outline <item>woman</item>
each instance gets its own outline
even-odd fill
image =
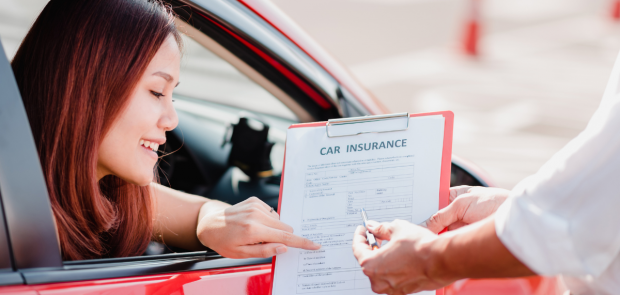
[[[30,122],[47,184],[64,260],[71,260],[141,255],[151,239],[173,246],[191,250],[210,248],[227,257],[269,257],[286,251],[288,246],[317,250],[320,246],[293,234],[291,227],[279,221],[278,213],[258,199],[252,198],[233,206],[221,202],[183,193],[153,183],[158,148],[166,142],[165,132],[175,128],[179,122],[171,98],[174,87],[178,84],[181,53],[181,38],[175,27],[171,10],[158,1],[136,0],[51,0],[37,19],[16,53],[12,65]]]

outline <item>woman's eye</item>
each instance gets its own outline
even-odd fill
[[[150,91],[152,94],[158,98],[165,96],[161,93],[153,91]]]

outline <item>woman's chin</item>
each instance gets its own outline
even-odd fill
[[[122,178],[127,182],[135,185],[142,186],[146,186],[153,182],[154,181],[154,177],[151,169],[151,173],[137,176],[129,178]]]

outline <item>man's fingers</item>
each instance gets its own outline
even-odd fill
[[[432,231],[432,232],[436,234],[440,232],[445,228],[458,221],[459,220],[458,211],[458,206],[460,206],[460,203],[453,202],[446,207],[440,210],[432,216],[421,225]]]
[[[370,226],[368,230],[371,233],[375,236],[375,238],[382,240],[390,240],[391,236],[391,232],[390,225],[389,223],[380,223],[375,226]]]
[[[366,239],[366,229],[362,226],[358,226],[354,234],[352,246],[354,255],[357,259],[359,261],[364,257],[370,254],[372,250]]]
[[[450,198],[449,196],[450,202],[454,201],[454,199],[461,195],[470,192],[468,191],[472,188],[471,186],[463,185],[461,186],[451,187],[449,191],[450,191]]]
[[[380,225],[380,223],[372,220],[368,220],[367,223],[368,228],[371,229],[372,229]],[[378,245],[381,246],[383,241],[382,239],[375,237]]]
[[[240,246],[239,249],[243,253],[244,253],[246,257],[262,257],[266,258],[274,256],[280,254],[286,253],[288,249],[285,245],[278,243],[265,243],[261,244],[249,245],[244,246]]]
[[[391,286],[388,282],[382,279],[371,279],[371,288],[373,292],[380,294],[393,294],[394,291]]]
[[[366,224],[368,227],[369,228],[373,228],[379,226],[380,224],[379,222],[372,220],[367,220]]]

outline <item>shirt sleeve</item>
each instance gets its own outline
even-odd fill
[[[620,94],[616,93],[607,93],[585,130],[552,157],[536,174],[525,179],[512,190],[511,197],[497,210],[495,222],[497,235],[506,247],[521,261],[537,273],[543,275],[555,275],[560,274],[577,276],[588,275],[598,276],[609,266],[620,251]]]

